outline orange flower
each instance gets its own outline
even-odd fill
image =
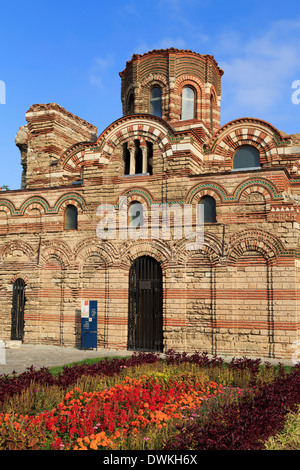
[[[97,450],[98,447],[97,442],[98,441],[94,440],[92,442],[91,440],[90,447],[91,449],[96,450]]]

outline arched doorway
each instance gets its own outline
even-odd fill
[[[14,281],[13,287],[12,311],[11,334],[11,340],[23,340],[24,330],[24,317],[25,295],[25,283],[23,279],[19,278]]]
[[[163,348],[162,311],[162,272],[160,264],[153,258],[149,256],[143,256],[136,259],[132,264],[129,275],[129,302],[128,325],[128,349],[133,350],[156,351],[161,352]]]

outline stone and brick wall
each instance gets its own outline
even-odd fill
[[[202,115],[191,123],[181,122],[179,114],[181,84],[193,79],[203,91],[213,89],[219,103],[221,71],[212,57],[172,49],[134,56],[122,73],[122,97],[124,116],[112,124],[95,139],[96,128],[56,105],[34,105],[26,115],[28,124],[20,129],[16,139],[26,171],[22,190],[0,192],[0,339],[9,340],[11,332],[12,286],[18,276],[25,280],[26,288],[24,342],[76,346],[80,345],[80,315],[81,299],[98,300],[98,347],[126,349],[128,328],[128,288],[130,267],[136,258],[145,255],[155,258],[161,264],[163,276],[163,334],[164,348],[232,355],[245,355],[268,358],[290,359],[299,336],[299,296],[300,150],[295,136],[285,136],[268,123],[257,119],[238,119],[219,128],[219,104],[215,107],[215,122],[212,136],[207,115],[207,93],[203,95],[200,105]],[[128,206],[135,201],[143,204],[145,214],[151,214],[163,205],[183,213],[183,207],[189,203],[193,207],[192,232],[196,229],[196,208],[205,194],[216,200],[216,223],[204,224],[204,243],[195,250],[190,250],[185,233],[179,238],[180,218],[170,214],[170,236],[153,238],[149,232],[141,238],[126,237],[119,210],[120,201],[126,199]],[[144,153],[150,142],[152,150],[152,172],[125,174],[124,149],[136,149],[136,141]],[[148,115],[147,100],[141,91],[156,81],[159,74],[167,89],[164,119]],[[246,143],[259,149],[261,167],[254,170],[232,171],[232,162],[235,150]],[[106,239],[97,229],[101,220],[97,208],[109,205],[116,231],[114,237]],[[76,206],[78,213],[77,230],[65,230],[65,212],[68,205]],[[136,114],[127,115],[126,99],[131,88],[136,94]]]

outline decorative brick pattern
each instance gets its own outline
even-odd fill
[[[81,299],[98,300],[98,347],[127,349],[129,288],[129,274],[133,261],[144,255],[154,257],[161,264],[163,289],[163,348],[240,356],[244,355],[291,360],[294,344],[299,338],[299,288],[300,166],[299,137],[284,135],[267,122],[252,118],[238,119],[220,127],[221,71],[213,57],[171,48],[133,56],[121,73],[123,116],[105,129],[97,138],[97,128],[55,104],[33,105],[26,114],[27,124],[21,127],[16,138],[24,171],[21,190],[0,193],[0,339],[9,340],[11,332],[12,286],[19,277],[25,281],[24,342],[76,346],[80,344]],[[128,206],[134,202],[142,204],[146,215],[151,216],[154,210],[160,210],[157,227],[163,222],[162,208],[169,207],[169,237],[152,237],[150,219],[145,231],[131,238],[118,209],[125,200]],[[216,204],[216,223],[204,225],[204,238],[202,246],[191,251],[188,235],[176,236],[185,205],[193,207],[189,229],[194,233],[197,224],[196,209],[204,196],[214,197]],[[142,152],[150,142],[152,149],[152,173],[125,174],[124,146],[134,149],[137,141]],[[248,144],[259,150],[260,168],[232,171],[234,154],[239,147]],[[96,208],[105,204],[110,206],[116,225],[115,238],[106,239],[97,232],[100,217]],[[194,119],[181,122],[181,96],[184,85],[192,87],[196,94]],[[149,115],[149,91],[154,84],[162,86],[162,118]],[[77,230],[65,230],[65,211],[68,204],[77,208]],[[134,93],[134,113],[129,115],[130,98]]]

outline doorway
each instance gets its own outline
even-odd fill
[[[12,311],[11,334],[11,340],[23,340],[24,332],[24,317],[25,295],[25,283],[23,279],[19,278],[14,281],[13,287]]]
[[[162,279],[162,272],[160,264],[153,258],[149,256],[143,256],[136,259],[131,266],[129,276],[129,303],[128,326],[128,350],[134,350],[153,351],[162,352],[163,348],[163,324]]]

